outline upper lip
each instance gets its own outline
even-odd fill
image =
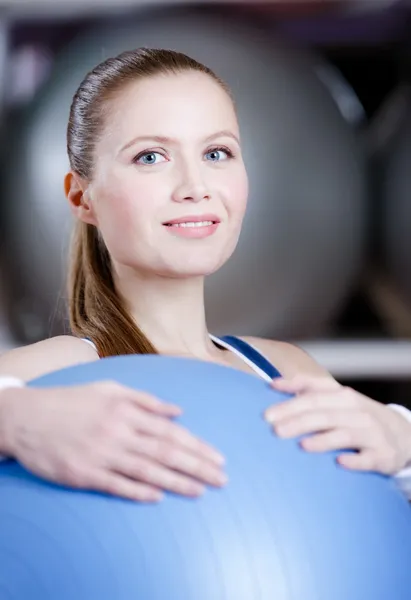
[[[207,214],[203,215],[189,215],[165,221],[163,224],[165,225],[169,225],[182,223],[195,222],[211,221],[216,223],[220,223],[221,219],[215,215],[211,214]]]

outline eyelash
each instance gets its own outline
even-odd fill
[[[212,153],[210,152],[222,151],[226,153],[229,160],[235,157],[234,153],[228,148],[224,146],[216,146],[209,149],[205,152],[205,154]],[[157,150],[145,150],[134,157],[132,163],[136,163],[144,156],[151,153],[158,153],[164,155],[163,153]]]
[[[227,155],[229,159],[234,158],[234,153],[228,148],[224,146],[215,146],[217,147],[210,148],[205,154],[212,152],[221,151],[225,152]]]

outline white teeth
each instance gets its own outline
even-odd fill
[[[181,223],[171,224],[171,227],[203,227],[210,226],[214,223],[211,221],[204,221],[202,222],[189,222]]]

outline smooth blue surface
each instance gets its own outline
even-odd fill
[[[159,506],[143,505],[96,494],[63,489],[35,478],[13,462],[0,465],[0,600],[411,600],[411,510],[391,480],[378,475],[349,473],[336,465],[334,454],[311,455],[302,451],[295,440],[278,440],[260,416],[267,406],[284,398],[255,376],[203,362],[155,356],[113,357],[68,369],[36,380],[32,385],[48,387],[111,379],[179,404],[185,410],[181,422],[225,453],[230,482],[224,491],[209,490],[201,500],[189,500],[169,494]]]

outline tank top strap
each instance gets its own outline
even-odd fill
[[[281,374],[268,359],[253,346],[247,342],[235,336],[229,336],[231,335],[218,338],[219,339],[236,350],[250,362],[252,363],[269,378],[272,379],[281,377]]]
[[[79,338],[83,341],[89,344],[90,345],[97,351],[97,349],[95,343],[89,338]]]
[[[229,336],[219,337],[210,336],[216,344],[221,341],[224,346],[230,348],[238,354],[252,366],[258,372],[265,378],[270,380],[281,376],[281,374],[267,358],[252,345],[237,337],[228,335]],[[92,340],[88,338],[80,338],[85,342],[91,345],[95,350],[96,347]]]

